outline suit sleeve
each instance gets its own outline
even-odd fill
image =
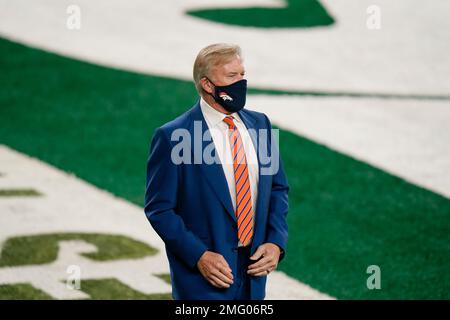
[[[287,215],[289,207],[288,204],[288,196],[289,188],[287,178],[284,169],[282,160],[279,152],[278,145],[274,144],[273,148],[272,157],[277,157],[279,165],[278,170],[272,175],[272,183],[269,206],[268,223],[266,237],[266,242],[274,243],[280,247],[281,251],[279,262],[284,258],[288,239],[288,232]],[[267,116],[265,116],[268,128],[272,129],[271,123]],[[278,141],[273,141],[273,135],[268,135],[271,137],[270,144],[272,147],[272,143],[276,143]]]
[[[195,268],[199,259],[207,249],[205,245],[197,236],[187,229],[181,216],[176,213],[177,194],[179,179],[178,166],[171,161],[171,142],[160,127],[155,132],[151,143],[147,166],[145,201],[144,211],[151,225],[164,242],[167,249],[175,255],[190,267]]]

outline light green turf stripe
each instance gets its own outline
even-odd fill
[[[39,192],[33,189],[0,189],[0,197],[15,197],[19,196],[20,197],[36,196],[40,196],[43,195]]]
[[[88,294],[90,299],[97,300],[172,300],[172,297],[170,293],[151,294],[143,294],[129,287],[116,279],[90,279],[81,281],[80,290]],[[4,285],[0,285],[0,300],[52,300],[53,298],[47,294],[29,284],[25,283],[24,284]],[[168,274],[164,274],[164,279],[167,279]]]
[[[91,279],[87,280],[81,280],[81,290],[89,295],[91,299],[98,300],[172,300],[172,296],[171,293],[167,293],[145,294],[139,292],[133,289],[116,279]]]
[[[450,281],[448,253],[450,249],[449,233],[450,201],[440,196],[294,134],[281,130],[280,137],[281,149],[291,188],[289,221],[290,237],[286,258],[280,265],[281,270],[321,291],[340,298],[450,298],[448,287]],[[0,86],[0,141],[20,151],[39,158],[66,171],[73,172],[80,177],[123,198],[142,206],[145,183],[145,169],[150,138],[155,128],[179,115],[195,102],[195,87],[189,82],[160,77],[142,75],[110,69],[68,59],[0,40]],[[366,267],[373,264],[380,265],[382,272],[382,290],[370,292],[366,287]]]
[[[51,296],[38,289],[34,288],[31,284],[27,283],[19,283],[21,284],[5,285],[0,285],[0,300],[54,300]]]

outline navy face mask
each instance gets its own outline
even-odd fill
[[[236,112],[240,110],[244,107],[246,100],[247,84],[247,80],[243,79],[226,86],[219,86],[215,85],[212,81],[208,79],[215,87],[212,95],[216,102],[229,112]]]

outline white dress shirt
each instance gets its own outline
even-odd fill
[[[218,111],[212,107],[201,97],[200,102],[201,110],[208,126],[215,148],[220,160],[227,182],[234,210],[236,210],[236,196],[234,172],[229,136],[229,127],[223,120],[227,115]],[[236,112],[230,115],[234,117],[234,122],[241,136],[246,158],[250,184],[250,188],[252,200],[253,217],[252,222],[254,227],[254,218],[256,211],[256,207],[258,191],[259,171],[259,167],[257,157],[256,150],[246,127]],[[239,241],[239,246],[243,245]]]

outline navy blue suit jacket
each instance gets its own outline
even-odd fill
[[[151,142],[149,156],[147,163],[147,175],[145,199],[145,213],[152,226],[164,242],[169,263],[172,282],[172,295],[174,299],[225,299],[232,299],[236,291],[235,283],[228,288],[215,288],[202,275],[197,267],[198,260],[207,249],[223,255],[235,276],[237,269],[237,223],[226,179],[220,162],[211,164],[201,163],[194,164],[194,148],[204,148],[213,141],[203,141],[195,147],[194,134],[204,134],[208,128],[198,101],[191,109],[177,118],[156,129]],[[281,262],[285,254],[288,235],[288,228],[286,218],[288,210],[288,184],[278,152],[270,152],[273,137],[269,134],[264,146],[259,146],[268,149],[269,156],[275,156],[279,162],[279,169],[272,174],[262,174],[262,167],[272,165],[261,161],[258,149],[259,139],[254,134],[251,137],[258,155],[259,168],[259,180],[254,232],[251,248],[252,255],[259,245],[268,242],[276,244],[282,249]],[[192,137],[191,155],[192,164],[174,164],[171,159],[172,147],[180,142],[172,140],[172,133],[177,129],[185,129]],[[265,114],[242,108],[238,113],[248,130],[271,129],[270,121]],[[251,276],[251,299],[264,299],[267,276]]]

